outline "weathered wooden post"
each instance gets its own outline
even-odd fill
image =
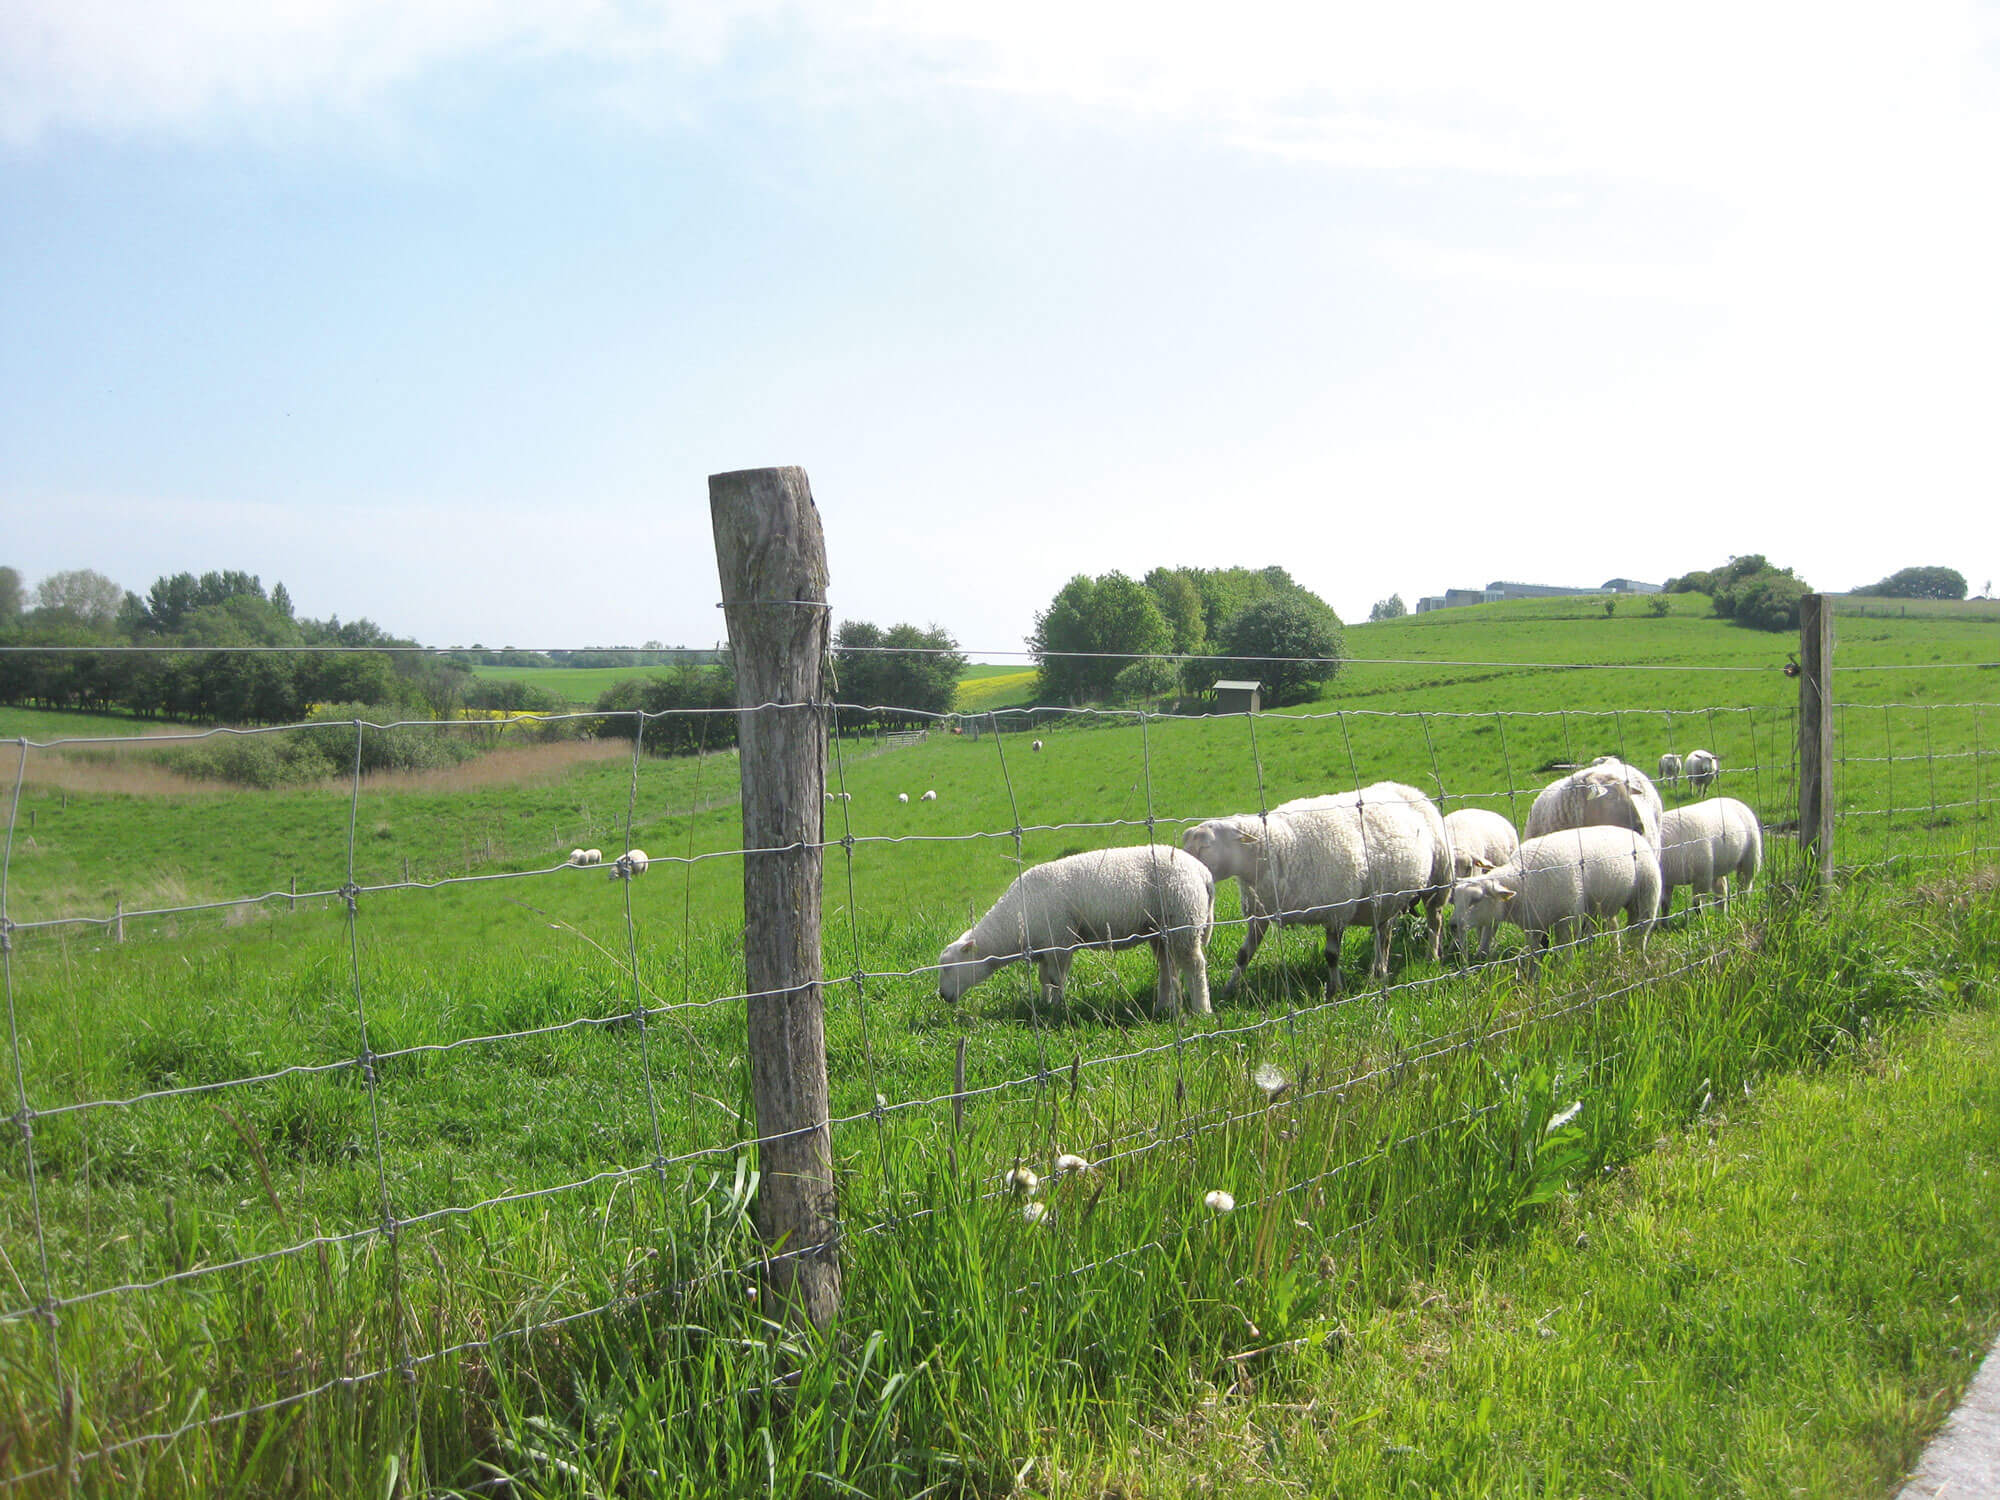
[[[121,944],[125,941],[125,930],[122,897],[115,902],[114,925],[114,941]]]
[[[290,876],[289,885],[289,904],[288,911],[296,912],[297,894],[297,876],[295,872]]]
[[[824,1038],[821,951],[821,840],[828,713],[821,700],[821,675],[829,640],[824,537],[805,471],[794,466],[713,474],[709,481],[712,521],[724,612],[735,663],[738,702],[743,847],[744,855],[745,956],[748,1042],[761,1177],[753,1217],[771,1254],[766,1283],[791,1319],[824,1328],[840,1310],[840,1267]]]
[[[1833,889],[1835,870],[1834,840],[1832,667],[1834,647],[1831,609],[1824,594],[1808,594],[1801,600],[1800,696],[1799,705],[1799,841],[1808,865],[1808,878],[1821,893]]]

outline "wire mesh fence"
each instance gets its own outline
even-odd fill
[[[0,1455],[0,1486],[57,1488],[141,1468],[190,1440],[252,1442],[302,1412],[411,1401],[439,1371],[461,1385],[503,1357],[532,1358],[574,1328],[705,1289],[752,1300],[771,1259],[838,1251],[861,1273],[904,1252],[945,1205],[985,1204],[1016,1233],[1066,1228],[1057,1276],[1108,1276],[1253,1209],[1282,1203],[1330,1242],[1359,1244],[1419,1210],[1437,1169],[1541,1140],[1593,1072],[1617,1066],[1621,1006],[1733,958],[1742,919],[1677,909],[1648,942],[1610,931],[1561,936],[1528,974],[1516,939],[1475,965],[1406,923],[1387,976],[1278,931],[1213,1013],[1152,1014],[1148,955],[1081,934],[1060,1009],[1027,963],[1000,970],[950,1008],[939,997],[941,951],[1023,870],[1093,848],[1180,844],[1188,829],[1220,817],[1285,818],[1285,803],[1395,783],[1415,787],[1444,813],[1484,808],[1520,829],[1548,783],[1610,756],[1650,772],[1680,755],[1658,788],[1670,812],[1731,797],[1755,811],[1765,856],[1749,909],[1799,881],[1797,715],[1786,705],[1569,708],[1537,678],[1536,707],[1425,711],[1355,708],[1188,717],[1125,709],[1039,708],[935,716],[922,743],[831,739],[817,842],[829,893],[822,937],[840,1244],[759,1246],[746,1226],[760,1147],[743,1052],[741,841],[735,837],[734,752],[652,758],[649,742],[704,743],[705,710],[622,715],[623,734],[518,796],[462,757],[440,786],[393,766],[384,746],[604,721],[604,715],[344,723],[15,743],[0,892],[10,1096],[0,1203],[0,1355],[13,1403],[48,1440]],[[1990,704],[1836,701],[1839,860],[1845,874],[1993,854]],[[338,736],[343,774],[284,790],[130,794],[167,756],[222,739],[307,740],[322,758]],[[1179,1217],[1138,1232],[1097,1207],[1108,1185],[1143,1174],[1189,1180]],[[1207,954],[1211,968],[1256,925],[1238,881],[1221,884]],[[1436,1118],[1420,1105],[1442,1077],[1473,1080]],[[1422,906],[1425,882],[1373,893],[1381,909]],[[1282,905],[1261,915],[1317,931],[1323,911]],[[1713,777],[1689,781],[1695,749],[1714,756]]]

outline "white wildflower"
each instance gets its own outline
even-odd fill
[[[1022,1206],[1022,1219],[1029,1224],[1036,1224],[1042,1222],[1048,1214],[1047,1206],[1038,1202],[1028,1202]]]
[[[1233,1195],[1222,1189],[1208,1191],[1203,1200],[1209,1209],[1219,1214],[1230,1213],[1236,1207]]]
[[[1546,1128],[1551,1133],[1567,1125],[1577,1117],[1583,1106],[1583,1102],[1580,1098],[1551,1119]]]
[[[1290,1082],[1279,1068],[1270,1062],[1266,1062],[1258,1067],[1253,1077],[1253,1081],[1257,1088],[1262,1091],[1269,1100],[1274,1100],[1285,1092],[1290,1086]]]
[[[1023,1197],[1031,1197],[1038,1191],[1040,1179],[1033,1169],[1024,1165],[1017,1164],[1006,1176],[1005,1185],[1016,1194]]]

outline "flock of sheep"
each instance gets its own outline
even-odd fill
[[[979,921],[941,952],[939,996],[951,1002],[1000,967],[1032,957],[1048,1000],[1058,1005],[1075,951],[1151,944],[1158,963],[1158,1013],[1211,1011],[1205,945],[1213,927],[1216,882],[1237,878],[1247,930],[1223,994],[1237,987],[1270,926],[1305,924],[1324,928],[1328,994],[1341,992],[1340,943],[1347,926],[1365,921],[1374,931],[1372,978],[1388,975],[1391,927],[1406,910],[1420,910],[1432,959],[1440,956],[1446,909],[1462,954],[1491,955],[1495,927],[1510,922],[1527,935],[1530,955],[1623,913],[1643,944],[1653,920],[1668,913],[1675,888],[1687,885],[1697,906],[1751,886],[1763,862],[1761,824],[1753,809],[1719,795],[1667,810],[1651,777],[1608,755],[1550,784],[1534,799],[1523,836],[1499,813],[1469,808],[1444,816],[1423,791],[1395,782],[1285,803],[1267,813],[1214,818],[1187,828],[1178,847],[1148,844],[1075,854],[1025,870]],[[1697,750],[1660,758],[1660,780],[1706,793],[1720,773],[1716,755]]]
[[[609,874],[614,877],[644,874],[650,865],[650,858],[643,849],[633,848],[615,860]],[[590,866],[601,865],[604,861],[602,850],[577,848],[570,852],[566,863],[573,866]]]

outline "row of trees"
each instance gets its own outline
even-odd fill
[[[1155,568],[1138,581],[1119,571],[1072,577],[1038,615],[1028,645],[1038,665],[1037,695],[1046,703],[1153,701],[1178,691],[1190,700],[1207,694],[1217,679],[1248,678],[1261,681],[1265,704],[1277,705],[1308,700],[1336,673],[1344,642],[1341,620],[1329,604],[1294,581],[1283,567],[1258,569]],[[1189,658],[1177,664],[1160,657]]]
[[[1857,594],[1895,598],[1941,600],[1964,600],[1969,588],[1965,577],[1953,568],[1940,566],[1919,566],[1905,568],[1865,588],[1854,590]]]
[[[69,647],[64,652],[0,651],[0,703],[87,710],[119,709],[145,717],[251,724],[298,721],[316,703],[358,703],[392,708],[421,717],[446,717],[465,703],[471,673],[463,666],[431,656],[290,651],[281,648],[317,646],[406,647],[416,643],[394,637],[370,620],[298,618],[282,582],[267,593],[257,576],[235,570],[161,576],[143,597],[88,569],[43,578],[30,596],[15,569],[0,567],[0,645]],[[186,651],[134,652],[103,648],[133,646],[187,647]],[[280,648],[227,653],[216,647]]]

